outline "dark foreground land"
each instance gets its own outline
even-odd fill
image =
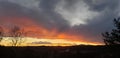
[[[47,47],[43,46],[39,47],[8,47],[0,46],[0,58],[120,58],[120,46],[80,46],[64,47]]]

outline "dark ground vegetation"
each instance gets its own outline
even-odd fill
[[[47,47],[43,46],[37,47],[8,47],[0,46],[0,58],[120,58],[120,45],[115,45],[117,46],[113,45],[115,46],[79,46],[63,47]]]

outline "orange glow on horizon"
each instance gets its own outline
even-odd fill
[[[46,40],[47,42],[51,42],[52,43],[53,46],[58,46],[56,45],[60,46],[59,45],[63,46],[67,46],[75,44],[77,45],[81,44],[90,45],[99,45],[102,43],[90,42],[84,39],[84,37],[79,35],[78,37],[78,35],[70,34],[66,32],[58,32],[58,31],[55,27],[51,30],[49,30],[41,25],[42,24],[38,24],[34,21],[33,20],[33,19],[28,18],[24,17],[20,18],[22,17],[18,18],[20,17],[11,18],[8,18],[4,17],[4,19],[7,19],[2,22],[0,22],[1,23],[10,25],[9,24],[11,23],[19,26],[25,30],[23,31],[28,33],[24,35],[27,37],[31,37],[32,39],[27,40],[30,41],[34,40],[32,41],[34,41],[35,38],[38,38],[38,41],[42,39],[40,38],[44,38],[41,40]],[[56,43],[53,42],[57,41],[56,42]],[[48,46],[52,45],[51,44],[49,45]]]
[[[22,39],[26,39],[26,41],[20,45],[17,46],[68,46],[81,45],[101,45],[103,44],[99,43],[85,42],[74,41],[70,41],[63,39],[53,39],[55,40],[51,39],[47,39],[43,38],[44,39],[40,38],[42,39],[34,38],[26,37]],[[7,37],[4,39],[7,39],[0,43],[3,45],[6,46],[11,46],[9,38],[11,37]],[[42,42],[42,43],[41,44],[41,42]],[[47,42],[49,43],[46,43]]]

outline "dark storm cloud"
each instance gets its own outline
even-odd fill
[[[52,28],[58,29],[58,32],[62,32],[62,31],[66,30],[67,27],[69,27],[68,23],[65,19],[64,21],[64,17],[63,19],[60,14],[56,13],[55,10],[56,4],[60,1],[58,0],[48,0],[50,1],[46,0],[41,0],[40,3],[40,8],[42,12],[42,13],[44,16],[45,23],[46,22],[48,22],[43,25],[46,25],[48,29],[54,29]],[[40,20],[41,20],[41,19],[40,18]]]
[[[41,2],[39,6],[39,7],[42,11],[43,12],[38,12],[32,9],[27,8],[16,3],[12,3],[6,0],[7,1],[1,1],[0,4],[1,9],[0,9],[2,17],[3,16],[7,16],[5,15],[9,16],[13,16],[14,18],[14,16],[29,17],[33,18],[33,20],[34,20],[39,24],[43,26],[45,28],[46,28],[51,31],[53,29],[57,29],[57,32],[61,32],[65,30],[68,25],[67,21],[66,21],[61,17],[62,16],[58,14],[51,9],[54,9],[54,6],[57,1],[55,2],[54,3],[55,0],[48,1],[46,0],[41,0]]]
[[[102,41],[101,37],[102,39],[101,34],[102,32],[109,31],[113,28],[113,22],[112,22],[114,18],[118,17],[118,15],[120,11],[118,11],[119,9],[119,5],[120,1],[118,0],[111,1],[109,0],[101,1],[103,0],[67,0],[63,1],[66,2],[66,5],[64,5],[64,8],[68,10],[66,11],[72,10],[70,9],[74,9],[71,11],[73,11],[81,6],[79,5],[77,5],[75,9],[73,6],[78,2],[83,2],[89,7],[88,11],[97,12],[98,14],[97,16],[90,18],[86,18],[90,21],[87,21],[87,24],[83,25],[85,24],[76,25],[71,28],[69,32],[72,34],[81,35],[85,36],[87,40],[94,41],[102,42],[100,41]],[[92,13],[91,14],[92,16]]]
[[[20,11],[24,8],[16,4],[10,3],[6,1],[1,1],[0,4],[0,15],[3,16],[10,16],[14,15],[15,16],[23,14],[22,15],[23,17],[24,12],[22,11]],[[18,13],[19,13],[19,14],[18,15]]]
[[[4,24],[4,21],[8,22],[9,20],[9,22],[13,20],[9,17],[15,18],[16,17],[23,17],[27,16],[25,12],[21,10],[25,9],[27,8],[25,8],[13,3],[10,3],[4,0],[4,1],[1,0],[0,3],[0,24],[4,25],[9,25],[9,23],[6,23]],[[8,18],[10,19],[5,19]],[[18,20],[17,18],[16,20]],[[12,22],[11,24],[13,24]]]
[[[90,6],[90,10],[97,11],[102,11],[106,9],[114,10],[118,7],[119,1],[120,0],[113,0],[115,1],[107,0],[102,1],[104,0],[84,0],[86,3],[87,4]]]
[[[89,38],[86,40],[96,41],[101,41],[101,37],[100,37],[102,32],[109,30],[111,30],[112,27],[113,29],[112,21],[114,18],[118,16],[118,12],[115,10],[117,10],[119,6],[118,7],[119,2],[118,0],[112,1],[108,0],[104,1],[98,0],[100,1],[94,0],[67,0],[63,1],[66,2],[66,6],[65,4],[64,8],[68,9],[69,12],[69,9],[73,9],[72,7],[78,2],[84,1],[87,5],[88,7],[89,5],[89,11],[91,11],[99,13],[99,15],[95,17],[94,17],[88,21],[86,25],[82,24],[84,25],[81,24],[81,25],[70,27],[72,28],[68,30],[71,30],[67,33],[69,33],[69,32],[73,34],[73,33],[77,35],[82,35]],[[54,10],[55,6],[56,5],[58,1],[52,0],[48,1],[44,1],[44,3],[42,2],[41,1],[42,5],[41,5],[45,12],[46,12],[51,15],[51,14],[55,14]],[[46,3],[47,3],[47,5],[43,5]],[[79,7],[79,6],[80,5],[76,6]],[[57,16],[52,16],[55,17]],[[47,12],[48,11],[50,12]]]
[[[77,33],[83,34],[89,38],[88,40],[90,39],[90,40],[95,41],[101,41],[101,37],[102,39],[101,34],[102,32],[109,31],[113,28],[113,22],[112,22],[114,18],[118,17],[118,15],[120,11],[117,11],[119,6],[119,4],[120,2],[117,0],[112,1],[108,0],[103,1],[101,0],[97,1],[99,0],[84,0],[85,3],[89,6],[89,10],[96,12],[97,12],[100,14],[92,19],[94,20],[89,21],[87,25],[83,25],[74,27],[76,29],[81,30]],[[91,39],[90,38],[91,37]]]
[[[58,0],[41,0],[40,3],[40,8],[44,11],[49,11],[49,12],[53,11],[54,12],[55,5],[58,4],[56,3],[60,1]]]
[[[101,42],[101,36],[100,36],[102,32],[109,30],[111,30],[112,27],[113,29],[112,20],[116,17],[118,17],[118,14],[120,11],[118,11],[119,9],[119,5],[120,1],[118,0],[103,0],[105,1],[101,0],[42,0],[38,1],[40,2],[38,6],[39,6],[40,11],[37,11],[30,8],[29,10],[30,5],[28,8],[27,8],[23,6],[20,5],[22,4],[13,3],[5,1],[4,2],[1,0],[3,2],[0,2],[0,16],[4,14],[5,15],[12,15],[10,14],[17,16],[27,16],[32,18],[41,25],[48,29],[49,30],[57,29],[58,32],[65,32],[70,34],[79,35],[77,36],[81,35],[87,38],[85,40],[91,41],[94,42],[94,41]],[[59,9],[59,5],[58,4],[62,1],[66,4],[64,5],[63,6],[63,11],[66,10],[68,11],[66,12],[73,12],[73,13],[69,13],[73,15],[70,15],[70,17],[74,16],[74,12],[75,11],[76,13],[75,14],[82,14],[84,15],[80,17],[83,17],[83,20],[88,20],[87,23],[88,24],[82,24],[78,25],[70,26],[70,24],[69,20],[71,20],[72,19],[67,20],[65,20],[65,18],[58,12],[54,10],[58,7]],[[93,18],[85,18],[88,16],[83,14],[88,12],[89,15],[92,15],[95,11],[95,13],[99,13],[95,16],[90,16]],[[80,4],[81,5],[81,3],[77,5],[78,4],[75,4],[79,2],[81,2],[86,5],[87,5],[88,8],[84,7],[84,6],[85,5],[81,6],[82,8],[80,8]],[[85,10],[83,9],[85,8],[86,11],[82,12],[82,11],[77,12],[76,9],[81,9]],[[73,20],[72,20],[72,22],[77,22]],[[17,1],[15,0],[10,0],[13,1]],[[29,0],[25,0],[28,1],[29,3]],[[81,20],[80,18],[79,20]],[[23,1],[24,3],[24,0]]]

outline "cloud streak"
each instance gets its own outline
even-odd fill
[[[46,42],[41,41],[37,42],[32,42],[32,44],[53,44],[50,42]]]

